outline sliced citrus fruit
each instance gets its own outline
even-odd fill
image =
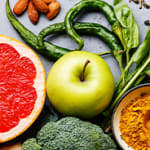
[[[26,129],[30,127],[39,115],[44,105],[45,97],[45,73],[44,68],[38,56],[31,49],[20,42],[6,36],[0,35],[0,143],[8,141],[23,133]]]

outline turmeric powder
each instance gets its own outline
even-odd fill
[[[132,148],[135,150],[150,150],[150,94],[145,94],[147,95],[137,97],[137,98],[129,103],[122,112],[121,114],[120,121],[120,129],[122,136],[123,140]]]

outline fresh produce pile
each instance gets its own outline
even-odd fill
[[[59,120],[58,121],[49,119],[44,124],[35,137],[24,142],[22,150],[40,150],[38,149],[47,150],[70,150],[95,150],[104,150],[114,150],[118,148],[110,137],[102,132],[102,127],[105,131],[109,130],[112,113],[115,106],[118,101],[127,90],[143,82],[149,82],[150,72],[150,52],[149,48],[150,38],[150,28],[148,28],[144,41],[139,46],[139,29],[131,10],[122,0],[114,0],[113,7],[101,0],[82,0],[71,8],[67,13],[64,19],[64,22],[53,24],[41,30],[37,36],[20,23],[14,15],[9,5],[9,0],[6,0],[6,12],[9,20],[12,25],[25,42],[28,44],[39,53],[53,60],[58,60],[52,68],[49,75],[47,83],[47,90],[48,96],[53,105],[61,114],[74,116],[76,117],[65,117],[59,114],[58,116]],[[111,51],[94,54],[87,52],[79,51],[84,47],[84,42],[80,35],[80,33],[84,34],[95,35],[100,38],[110,47]],[[91,23],[74,22],[74,18],[84,10],[96,10],[102,12],[106,17],[112,28],[112,31],[111,31],[99,24]],[[66,33],[78,44],[78,48],[72,50],[57,46],[43,39],[50,34],[54,34],[56,33]],[[107,65],[97,57],[108,54],[113,54],[120,67],[122,73],[114,88],[114,80],[111,73],[107,67]],[[95,125],[91,123],[79,120],[77,117],[88,119],[94,117],[99,114],[100,122],[94,121],[99,125]],[[70,73],[72,71],[76,76],[66,79],[66,75]],[[122,59],[125,54],[126,60],[125,67],[123,67]],[[91,63],[97,64],[103,67],[93,67]],[[90,95],[89,89],[93,89],[94,96]],[[94,73],[95,69],[99,74],[105,74],[101,76]],[[131,67],[135,63],[136,65],[133,71]],[[90,86],[86,83],[92,79]],[[67,63],[69,69],[64,69]],[[98,76],[103,80],[98,80],[96,76]],[[56,78],[58,84],[54,84]],[[77,105],[76,100],[80,100]],[[79,90],[73,90],[78,87]],[[76,67],[76,71],[72,69]],[[72,82],[72,86],[68,85]],[[99,88],[95,88],[97,84]],[[83,102],[85,98],[86,103]],[[60,93],[57,95],[58,90]]]

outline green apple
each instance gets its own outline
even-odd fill
[[[61,113],[65,115],[77,116],[83,118],[91,118],[97,115],[105,109],[110,103],[114,90],[114,79],[111,71],[109,67],[105,61],[100,57],[90,52],[82,51],[75,51],[67,54],[60,58],[52,67],[49,73],[47,81],[47,93],[50,100],[53,106]]]

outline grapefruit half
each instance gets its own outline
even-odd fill
[[[45,99],[45,83],[46,81],[44,68],[38,56],[30,48],[18,41],[6,36],[0,35],[0,143],[2,143],[13,139],[22,133],[30,127],[39,115],[44,105]]]

